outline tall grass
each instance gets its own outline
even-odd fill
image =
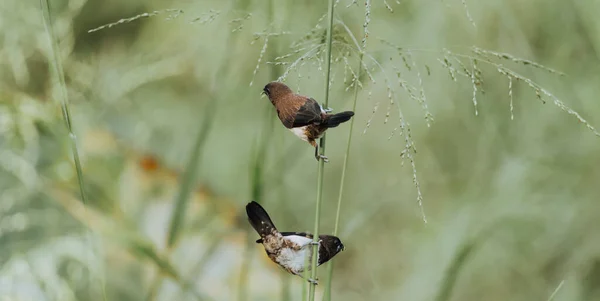
[[[74,132],[69,107],[68,93],[60,55],[60,51],[54,31],[50,5],[48,0],[40,0],[40,5],[43,16],[43,19],[52,55],[50,62],[55,80],[57,80],[60,93],[58,102],[60,103],[61,110],[64,122],[66,127],[70,142],[72,155],[74,161],[79,188],[80,196],[85,208],[87,204],[86,194],[84,189],[85,185],[82,167],[77,146],[77,138]],[[92,231],[88,229],[87,237],[89,244],[91,254],[94,253],[94,248],[98,248],[94,244]],[[103,299],[106,300],[105,277],[102,271],[99,278]],[[90,285],[95,282],[90,271],[89,278]],[[93,266],[89,261],[88,266]]]
[[[327,52],[330,14],[304,8],[304,2],[285,2],[292,14],[278,17],[286,26],[272,26],[273,7],[282,12],[279,2],[236,1],[231,11],[219,1],[184,4],[186,11],[150,7],[163,3],[144,2],[150,12],[124,11],[125,5],[115,3],[103,17],[118,21],[90,30],[101,43],[92,50],[81,50],[93,40],[78,32],[76,23],[88,19],[97,1],[88,0],[84,11],[45,7],[44,21],[53,51],[48,60],[53,85],[46,85],[46,57],[25,31],[36,32],[39,23],[10,28],[0,49],[4,55],[0,93],[0,150],[2,155],[0,175],[0,241],[3,265],[0,281],[21,281],[11,269],[29,264],[35,278],[50,270],[64,291],[82,298],[99,299],[101,283],[105,300],[125,300],[128,291],[152,288],[151,298],[207,300],[233,287],[225,299],[278,299],[279,292],[256,285],[254,277],[237,284],[240,265],[227,265],[244,255],[257,247],[235,238],[248,226],[239,214],[241,200],[253,195],[268,202],[275,200],[293,208],[291,216],[279,215],[288,225],[298,227],[316,212],[315,223],[334,223],[333,234],[339,235],[349,248],[327,264],[324,299],[365,300],[455,300],[506,299],[565,300],[597,297],[597,242],[593,238],[596,219],[598,192],[595,186],[598,143],[594,140],[597,109],[593,104],[598,73],[595,4],[552,3],[539,10],[540,0],[516,4],[510,1],[444,1],[443,5],[423,7],[412,2],[374,1],[369,50],[353,44],[351,31],[360,29],[363,1],[348,1],[334,8],[332,49]],[[210,129],[210,139],[220,146],[207,143],[200,147],[230,157],[208,180],[192,170],[203,153],[191,150],[183,173],[174,177],[169,188],[145,180],[156,175],[146,172],[137,179],[157,190],[168,189],[169,195],[145,191],[125,201],[138,203],[139,211],[106,212],[95,209],[96,199],[119,199],[137,189],[124,170],[93,166],[92,162],[116,161],[115,165],[134,166],[138,157],[129,155],[129,150],[157,153],[167,166],[177,161],[163,144],[122,141],[110,153],[88,152],[88,142],[97,138],[87,132],[108,129],[120,140],[133,126],[154,129],[126,106],[149,91],[164,93],[140,108],[154,112],[169,108],[198,108],[188,103],[190,86],[210,87],[215,91],[250,81],[260,46],[265,47],[259,63],[287,69],[256,76],[256,84],[297,72],[299,87],[326,72],[329,84],[336,87],[342,71],[352,78],[345,92],[329,96],[349,98],[356,113],[350,124],[343,163],[329,165],[326,172],[341,173],[339,190],[327,194],[322,161],[318,163],[318,203],[337,212],[330,216],[306,203],[304,192],[314,179],[314,170],[294,161],[304,160],[307,151],[294,143],[280,149],[269,146],[267,160],[261,164],[261,149],[275,116],[267,104],[242,111],[232,99],[240,99],[255,88],[211,97],[228,122]],[[109,74],[116,70],[147,70],[145,58],[181,57],[199,64],[154,71],[159,77],[172,73],[176,79],[132,84],[140,89],[123,89],[139,71],[124,77]],[[499,211],[535,222],[482,240],[463,238]],[[47,260],[60,248],[45,243],[71,237],[81,240],[74,266],[84,266],[71,274],[72,262],[50,266],[31,259],[28,243]],[[189,213],[207,204],[189,200],[196,181],[211,187],[224,196],[225,210],[213,208],[202,214],[211,218],[189,227]],[[22,15],[24,23],[39,16],[38,7],[32,15],[8,1],[0,15],[0,28],[17,23],[9,15]],[[55,89],[62,116],[38,118],[33,111],[51,108],[43,98]],[[309,299],[308,283],[282,272],[282,299],[287,299],[299,284],[307,285],[303,299]],[[245,274],[278,279],[273,264],[254,260]],[[206,117],[169,114],[168,118],[192,118],[199,135],[180,134],[196,148]],[[417,194],[422,209],[421,189],[426,197],[429,226],[424,230],[416,207],[406,196]],[[158,215],[171,247],[163,252],[154,244],[165,239],[159,230],[141,234]],[[43,182],[43,195],[52,199],[41,211],[37,188],[22,180],[32,173]],[[203,252],[184,258],[171,258],[170,251],[187,248],[190,242],[202,244]],[[145,18],[188,16],[207,9],[216,8],[188,22],[153,22]],[[317,18],[319,25],[287,49],[282,46]],[[230,51],[256,37],[265,42],[252,51]],[[420,45],[477,44],[503,52],[470,47],[421,48]],[[174,210],[166,216],[148,212],[167,199]],[[51,298],[58,289],[40,277],[39,286]],[[19,148],[32,141],[39,146],[39,162],[29,148],[19,155]],[[251,174],[250,189],[239,191],[248,177],[236,175],[247,165]],[[159,129],[178,136],[177,122],[164,122]],[[114,89],[131,91],[105,102],[104,92]],[[356,135],[356,125],[366,121],[371,126],[368,135]],[[98,117],[117,110],[128,122]],[[67,128],[67,151],[56,150],[56,141],[64,141],[63,128]],[[201,38],[217,33],[219,37],[207,48]],[[176,51],[151,51],[172,43],[179,46]],[[122,60],[132,64],[121,69],[109,65]],[[104,255],[96,255],[98,238],[102,238]],[[210,54],[217,50],[225,62],[218,64]],[[566,72],[567,76],[539,64],[534,59]],[[337,198],[337,207],[322,204],[330,197]],[[553,14],[567,12],[557,27]],[[463,33],[476,25],[478,34],[468,37]],[[146,270],[156,271],[159,277],[147,280]],[[398,170],[402,161],[409,164],[407,173]],[[415,162],[415,143],[419,143],[418,166]],[[365,207],[378,218],[365,218]],[[95,79],[115,78],[97,86]],[[70,1],[68,7],[80,5],[86,1]],[[485,273],[497,261],[495,274]],[[15,124],[6,121],[7,108]],[[594,135],[579,131],[585,125]],[[52,234],[34,234],[48,228]],[[176,290],[163,277],[180,286]],[[64,272],[82,279],[65,278]],[[100,263],[106,272],[96,273]],[[377,245],[376,251],[363,245]]]

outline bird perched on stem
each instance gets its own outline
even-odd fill
[[[284,126],[290,130],[301,139],[311,144],[315,149],[315,157],[317,160],[322,159],[328,163],[327,157],[319,154],[316,140],[321,137],[327,129],[336,127],[341,123],[348,121],[355,113],[351,111],[342,112],[335,114],[329,114],[332,109],[325,109],[315,100],[309,97],[296,94],[286,85],[280,82],[269,82],[263,89],[263,93],[267,95],[277,111],[278,116]]]
[[[246,205],[246,211],[250,223],[260,236],[256,243],[262,243],[269,258],[290,273],[302,277],[302,271],[311,269],[312,249],[313,245],[318,244],[318,266],[328,261],[341,251],[344,250],[344,246],[338,237],[327,235],[319,235],[319,243],[313,242],[313,234],[302,232],[279,232],[274,225],[264,208],[256,202],[252,201]],[[306,279],[312,283],[317,284],[317,281],[313,279]]]

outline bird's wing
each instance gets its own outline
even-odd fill
[[[283,235],[284,245],[286,245],[285,241],[286,243],[287,241],[287,245],[293,249],[298,250],[302,249],[309,245],[312,241],[312,238],[308,237],[305,235],[290,234],[288,235]],[[299,233],[302,234],[307,234],[305,233]]]
[[[285,238],[283,239],[288,238],[294,236],[296,236],[309,239],[310,240],[302,240],[304,241],[308,241],[308,242],[312,241],[313,237],[314,236],[310,233],[302,232],[280,232],[280,234]],[[261,243],[263,242],[262,238],[257,240],[256,239],[256,243]],[[298,239],[292,238],[290,238],[294,241],[296,241]]]
[[[310,233],[304,232],[280,232],[283,237],[294,235],[295,236],[300,236],[312,239],[313,237],[314,236]]]
[[[299,95],[295,95],[287,100],[285,106],[278,106],[277,109],[278,116],[286,128],[292,128],[299,127],[322,122],[321,113],[321,108],[317,101],[311,98],[304,97]]]
[[[299,109],[295,116],[292,128],[293,127],[299,127],[316,123],[320,123],[322,119],[321,116],[321,108],[317,101],[309,97],[304,104]]]

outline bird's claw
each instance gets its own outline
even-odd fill
[[[324,155],[317,155],[316,158],[318,160],[322,159],[325,163],[328,163],[329,162],[328,157],[327,157]]]
[[[325,109],[322,110],[326,113],[329,113],[333,111],[333,109],[331,108],[327,108]]]
[[[317,245],[317,246],[321,243],[319,242],[312,241],[311,243],[310,241],[310,245]]]
[[[317,285],[318,285],[318,278],[317,280],[310,278],[308,278],[307,281],[312,284]]]

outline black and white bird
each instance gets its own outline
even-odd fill
[[[279,232],[274,225],[264,208],[256,202],[254,201],[247,204],[246,209],[247,215],[250,223],[260,236],[256,243],[262,243],[269,258],[290,273],[302,277],[302,272],[311,269],[312,247],[314,244],[312,234],[303,232]],[[328,261],[341,251],[344,250],[344,246],[338,237],[327,235],[319,235],[318,250],[318,256],[317,267]],[[309,282],[317,284],[317,280],[307,279]]]

